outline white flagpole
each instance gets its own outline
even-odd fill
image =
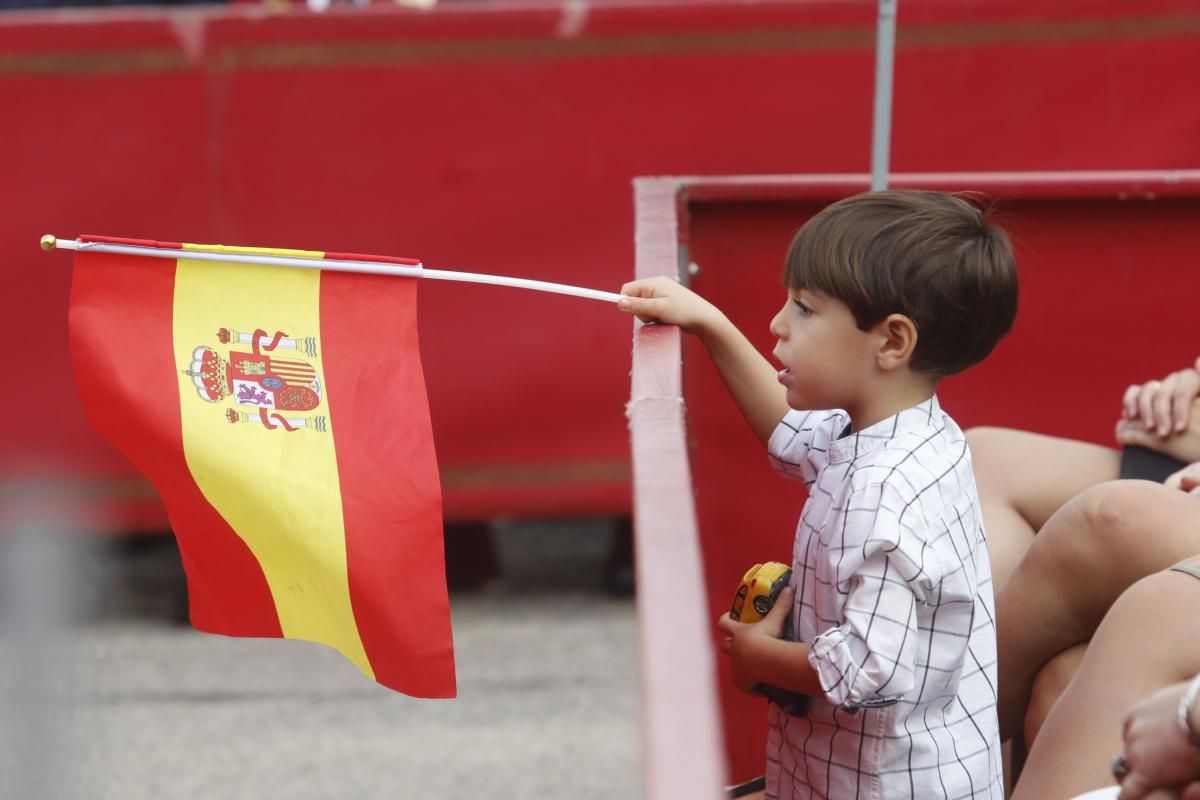
[[[893,86],[896,23],[898,0],[879,0],[876,52],[876,65],[871,164],[871,191],[885,190],[888,186]]]
[[[126,245],[104,242],[85,242],[46,235],[42,237],[41,246],[46,251],[57,249],[121,254],[172,259],[181,259],[351,272],[498,285],[567,295],[616,303],[621,298],[620,294],[543,281],[465,272],[425,269],[423,265],[409,266],[378,262],[313,258],[245,253],[230,253],[199,250],[187,250]]]

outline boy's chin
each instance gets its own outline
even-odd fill
[[[803,393],[792,390],[787,393],[786,401],[789,407],[794,410],[812,410],[820,407],[812,403],[812,398]]]

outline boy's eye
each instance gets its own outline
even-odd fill
[[[813,309],[801,300],[796,299],[792,301],[798,309],[801,316],[808,316],[813,313]]]

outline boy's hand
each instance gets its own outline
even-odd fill
[[[718,628],[727,635],[720,645],[721,652],[730,655],[733,679],[737,686],[748,693],[756,693],[754,688],[764,680],[755,672],[757,650],[765,640],[782,638],[787,616],[792,610],[794,590],[789,587],[782,591],[768,614],[757,623],[743,623],[734,621],[727,612],[718,621]]]
[[[618,308],[635,315],[643,322],[657,322],[676,325],[688,332],[699,333],[712,327],[713,323],[721,318],[721,312],[713,305],[676,281],[665,277],[657,277],[629,282],[621,287],[621,294],[625,296],[618,303]]]

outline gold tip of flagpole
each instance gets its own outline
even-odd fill
[[[40,244],[42,250],[48,252],[53,251],[56,247],[56,237],[53,235],[47,234],[41,237]]]

